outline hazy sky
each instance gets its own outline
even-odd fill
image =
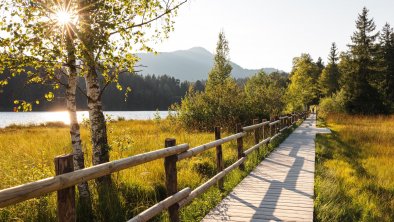
[[[336,42],[340,50],[346,50],[351,36],[355,29],[355,20],[365,5],[370,11],[370,16],[374,18],[378,31],[387,21],[394,27],[394,0],[188,0],[190,1],[181,7],[175,25],[175,31],[170,34],[170,38],[155,48],[159,51],[172,51],[182,49],[186,49],[197,46],[201,46],[214,53],[218,32],[222,29],[224,30],[230,45],[230,59],[245,68],[252,68],[273,67],[287,71],[291,70],[293,57],[297,56],[304,52],[310,53],[315,60],[321,55],[325,62],[332,42]]]

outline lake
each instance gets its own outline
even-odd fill
[[[38,124],[50,122],[64,122],[65,124],[69,124],[69,119],[68,112],[64,111],[60,111],[58,112],[0,112],[0,128],[3,128],[12,124],[22,125],[33,124]],[[105,116],[109,115],[111,119],[117,120],[120,116],[128,120],[132,119],[137,120],[144,120],[153,119],[157,111],[104,111]],[[88,117],[88,111],[78,111],[77,114],[79,122]],[[166,118],[168,115],[168,111],[158,111],[161,118]]]

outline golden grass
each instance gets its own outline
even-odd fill
[[[70,140],[67,126],[35,127],[14,127],[0,130],[0,189],[2,189],[49,177],[54,175],[54,167],[53,160],[55,156],[71,152]],[[158,160],[112,174],[116,186],[115,195],[115,200],[99,200],[94,182],[88,182],[92,192],[94,216],[91,220],[100,221],[123,221],[132,217],[165,197],[165,182],[163,160]],[[109,144],[111,148],[109,157],[114,160],[157,149],[163,148],[165,138],[177,138],[177,144],[188,143],[193,147],[214,140],[214,134],[210,132],[189,132],[182,129],[170,120],[162,120],[160,121],[129,121],[109,122],[108,127]],[[181,211],[182,221],[198,221],[214,206],[270,151],[268,147],[262,152],[256,153],[249,158],[246,164],[246,171],[236,170],[226,177],[225,191],[221,192],[216,188],[212,188],[205,194]],[[56,221],[55,194],[50,194],[43,197],[26,201],[0,210],[0,221]],[[214,148],[193,158],[178,162],[178,175],[179,189],[186,187],[194,188],[206,181],[216,173]],[[236,141],[223,145],[223,152],[225,167],[236,161]],[[86,165],[91,166],[91,146],[89,140],[89,131],[86,127],[82,127],[81,132]],[[252,145],[253,138],[250,134],[244,142],[245,149]],[[168,220],[164,213],[156,218],[157,221]],[[226,132],[222,136],[226,136]]]
[[[392,221],[394,217],[394,172],[393,168],[394,160],[394,116],[358,116],[338,115],[331,115],[326,119],[326,123],[333,131],[333,135],[320,135],[317,139],[317,171],[315,188],[316,192],[315,209],[316,219],[319,221]]]

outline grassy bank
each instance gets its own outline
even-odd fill
[[[48,126],[22,127],[13,127],[0,130],[0,189],[6,188],[49,177],[54,175],[54,169],[53,158],[58,155],[71,152],[70,140],[67,127],[55,124]],[[103,200],[99,200],[94,182],[88,182],[93,194],[94,221],[124,221],[132,217],[165,197],[164,173],[163,160],[158,160],[112,174],[115,184],[115,189]],[[163,147],[165,138],[171,137],[176,138],[178,144],[189,143],[192,147],[214,140],[214,134],[209,132],[189,132],[177,127],[174,123],[168,120],[155,121],[129,121],[109,122],[108,127],[109,138],[111,149],[110,154],[111,160],[114,160],[141,153],[158,149]],[[260,153],[256,152],[247,159],[245,171],[235,170],[225,178],[225,189],[223,193],[214,187],[181,211],[182,221],[198,221],[226,195],[244,177],[257,165],[264,156],[291,132],[290,128],[268,147],[264,148]],[[23,202],[0,210],[0,221],[56,221],[56,197],[54,193],[43,197]],[[214,149],[192,158],[178,162],[178,173],[179,189],[186,187],[195,188],[214,175],[216,171]],[[231,165],[237,159],[236,142],[234,141],[223,145],[223,153],[225,166]],[[81,131],[87,167],[91,165],[91,152],[91,147],[88,141],[89,131],[86,127],[82,127]],[[245,139],[244,144],[245,149],[251,146],[254,140],[252,134]],[[168,221],[165,213],[154,219],[158,221]],[[84,212],[78,212],[80,218],[84,218]]]
[[[315,192],[316,196],[315,203],[315,221],[394,221],[394,172],[393,168],[394,160],[394,116],[376,116],[372,117],[339,115],[331,115],[326,119],[325,124],[332,129],[333,133],[329,135],[318,135],[316,142],[317,146]]]

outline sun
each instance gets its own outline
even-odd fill
[[[70,23],[71,21],[72,23],[72,14],[69,12],[65,10],[60,10],[55,13],[55,18],[58,23],[60,24],[58,25],[66,25]]]

